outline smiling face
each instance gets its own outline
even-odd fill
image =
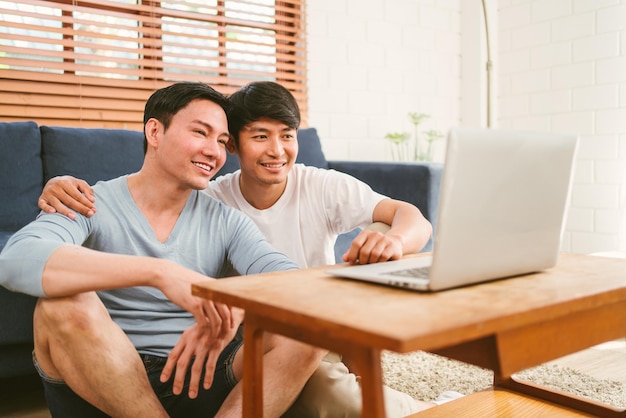
[[[164,179],[170,178],[179,183],[180,188],[203,189],[207,187],[210,180],[224,164],[226,159],[226,152],[225,145],[229,137],[226,115],[222,107],[212,101],[196,98],[172,117],[169,127],[165,130],[164,125],[154,118],[149,120],[146,124],[146,136],[151,148],[151,157],[157,162]]]
[[[265,188],[269,187],[278,188],[282,194],[286,183],[288,174],[295,162],[298,153],[297,130],[275,120],[262,118],[243,127],[239,132],[239,143],[237,152],[241,169],[242,190],[245,186]]]

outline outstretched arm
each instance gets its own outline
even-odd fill
[[[42,276],[42,288],[47,297],[63,297],[85,292],[141,286],[149,286],[159,289],[172,302],[194,315],[197,322],[202,325],[209,325],[213,336],[220,334],[222,323],[225,319],[229,328],[233,326],[230,316],[230,311],[221,307],[216,308],[212,302],[191,295],[191,284],[213,279],[168,260],[148,257],[107,253],[93,250],[77,245],[63,245],[57,249],[48,257]]]
[[[343,256],[343,260],[351,264],[366,264],[399,259],[404,255],[419,252],[426,244],[432,234],[432,226],[417,207],[408,203],[391,199],[384,199],[376,205],[372,217],[374,222],[380,222],[390,225],[390,229],[386,233],[364,229],[353,241],[350,247]]]
[[[92,216],[96,211],[94,194],[92,189],[86,181],[69,176],[52,177],[46,184],[38,201],[38,205],[40,209],[47,213],[53,213],[57,212],[66,216],[73,220],[76,216],[73,210],[87,217]]]

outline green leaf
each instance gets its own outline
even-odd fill
[[[421,113],[415,112],[411,112],[407,114],[409,118],[410,119],[412,124],[416,126],[418,125],[424,120],[430,117],[428,114]]]
[[[395,132],[391,133],[387,133],[385,136],[386,139],[388,139],[395,144],[400,144],[407,141],[409,139],[410,135],[409,133],[405,132]]]

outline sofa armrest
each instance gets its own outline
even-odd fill
[[[433,225],[433,231],[436,227],[440,184],[444,164],[427,162],[372,162],[350,161],[329,161],[329,168],[346,173],[368,184],[375,191],[394,199],[408,202],[418,207],[423,214]],[[432,250],[432,241],[423,250]]]

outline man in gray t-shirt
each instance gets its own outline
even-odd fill
[[[242,311],[191,296],[190,284],[220,277],[229,265],[246,274],[298,268],[287,257],[270,246],[253,223],[242,214],[200,192],[224,163],[228,134],[225,97],[203,83],[177,83],[154,92],[146,104],[144,119],[146,154],[143,166],[139,172],[95,185],[94,189],[101,207],[91,218],[79,217],[74,221],[57,214],[43,214],[13,236],[0,256],[1,286],[39,297],[34,317],[34,360],[43,382],[52,416],[185,417],[241,414],[242,337],[238,329],[243,318]],[[291,404],[325,353],[284,337],[270,336],[266,341],[266,391],[274,402],[267,402],[267,415],[280,415]]]

